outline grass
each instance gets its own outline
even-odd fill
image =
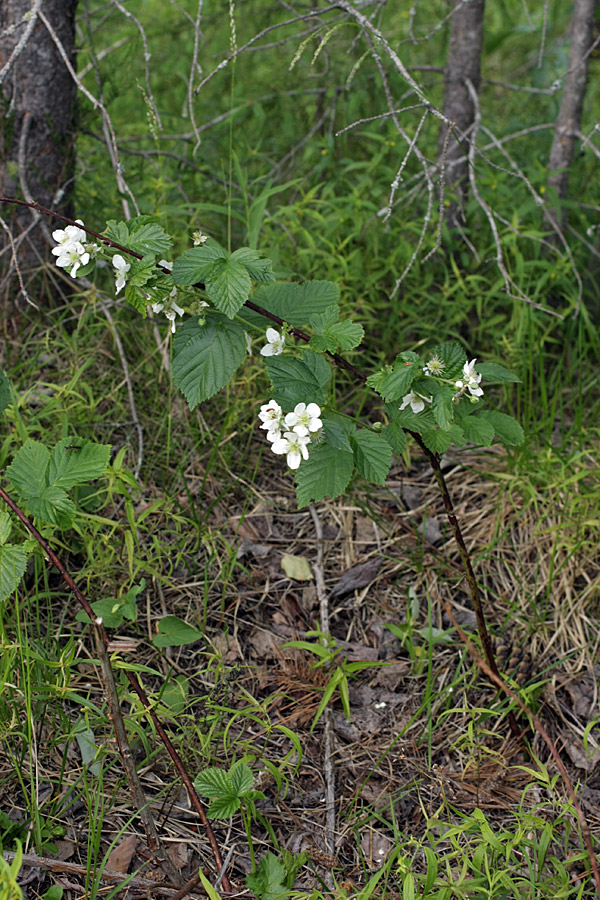
[[[80,497],[74,529],[52,536],[55,548],[91,600],[123,599],[140,584],[136,621],[125,621],[119,633],[136,647],[113,657],[130,740],[150,803],[184,874],[214,865],[198,840],[181,787],[123,672],[133,663],[190,773],[247,762],[263,795],[230,820],[214,822],[219,846],[235,848],[231,874],[237,885],[267,852],[306,861],[283,895],[346,898],[580,898],[592,895],[592,883],[573,809],[536,736],[530,738],[535,764],[507,736],[506,714],[515,705],[498,697],[473,666],[443,611],[449,601],[468,632],[475,630],[454,547],[422,458],[412,450],[394,466],[384,490],[354,484],[345,499],[320,504],[326,584],[331,588],[345,570],[378,555],[384,562],[371,585],[329,602],[331,636],[343,653],[314,668],[311,655],[285,645],[319,628],[319,602],[311,583],[293,582],[280,569],[282,551],[304,557],[315,571],[319,545],[309,512],[295,510],[291,481],[256,439],[256,414],[269,389],[255,353],[227,389],[191,414],[171,385],[163,362],[164,332],[120,303],[110,307],[128,364],[125,369],[94,291],[78,292],[64,280],[64,304],[22,317],[5,348],[5,364],[15,390],[0,448],[4,468],[28,436],[51,446],[62,437],[88,437],[114,446],[111,477]],[[122,39],[128,42],[100,60],[105,102],[114,121],[130,184],[143,211],[158,212],[179,237],[178,253],[196,226],[235,246],[247,242],[266,250],[281,274],[340,282],[343,308],[364,325],[369,339],[352,360],[367,372],[404,350],[443,339],[458,340],[479,358],[501,362],[518,373],[522,383],[496,395],[500,408],[517,416],[527,433],[526,447],[507,455],[495,451],[448,453],[448,477],[498,642],[520,645],[531,667],[527,684],[513,683],[562,746],[598,847],[597,778],[590,758],[597,745],[598,507],[598,342],[592,285],[579,309],[571,262],[548,256],[538,244],[542,224],[527,189],[490,165],[480,167],[480,188],[510,224],[500,229],[509,272],[533,301],[560,309],[561,320],[506,295],[485,220],[473,203],[465,232],[475,252],[461,243],[420,262],[436,244],[435,222],[428,229],[421,253],[396,292],[394,283],[410,262],[421,233],[424,199],[414,158],[408,161],[395,215],[385,224],[380,216],[404,151],[389,119],[334,136],[335,132],[383,107],[375,69],[358,51],[351,28],[330,35],[310,64],[328,29],[306,44],[292,72],[288,66],[301,40],[244,55],[203,89],[193,110],[198,125],[223,115],[195,148],[186,101],[193,32],[155,1],[128,5],[143,23],[152,49],[152,87],[164,124],[156,140],[147,130],[140,34],[115,9],[92,4],[93,36],[81,19],[81,70],[96,53]],[[130,833],[141,833],[114,747],[92,644],[69,593],[38,553],[23,587],[0,611],[0,836],[3,846],[78,863],[81,888],[91,897],[104,895],[103,869],[115,868],[114,850]],[[121,215],[121,203],[95,113],[83,104],[78,151],[87,172],[77,182],[75,204],[93,228]],[[530,67],[535,15],[528,32],[509,0],[488,11],[484,76],[504,81],[511,53]],[[505,92],[499,104],[489,84],[481,92],[498,130],[511,132],[556,115],[556,97]],[[159,651],[150,643],[160,617],[176,614],[204,631],[203,643]],[[533,80],[543,87],[561,70],[567,12],[552,3],[547,53]],[[538,190],[544,187],[548,134],[536,133],[528,143],[510,142],[514,157]],[[209,8],[203,24],[203,76],[223,56],[230,38],[226,16]],[[235,10],[239,44],[288,13],[256,4]],[[335,849],[326,822],[325,728],[334,735]],[[442,30],[427,43],[401,45],[407,64],[439,65],[444,51]],[[335,378],[348,409],[375,418],[372,402],[340,375]],[[598,179],[587,155],[573,169],[572,196],[577,197]],[[379,26],[398,36],[408,34],[403,11],[388,9]],[[588,207],[572,205],[570,223],[582,233],[593,220]],[[438,522],[441,536],[431,544],[422,539],[424,519]],[[7,863],[0,873],[0,900],[9,900],[11,878]],[[428,121],[422,143],[434,157],[437,131]],[[138,448],[137,416],[145,441],[141,469],[134,479]],[[331,118],[304,143],[302,139],[331,104]],[[586,245],[573,240],[574,261],[585,271]],[[432,72],[428,90],[440,102],[441,75]],[[96,286],[113,297],[110,277]],[[40,895],[50,884],[44,874],[35,888]],[[337,91],[355,68],[351,89]],[[405,87],[389,76],[396,97]]]

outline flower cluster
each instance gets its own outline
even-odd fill
[[[171,322],[171,332],[175,334],[176,326],[176,315],[183,316],[184,310],[176,303],[177,293],[177,287],[174,286],[168,296],[164,298],[161,302],[156,302],[151,305],[152,311],[156,314],[164,311],[164,315]],[[173,263],[163,259],[159,261],[159,265],[166,269],[170,272],[173,267]]]
[[[463,378],[452,383],[455,391],[452,401],[457,403],[468,390],[473,402],[484,394],[483,389],[479,386],[483,376],[475,370],[476,359],[472,359],[470,362],[466,362],[463,367]],[[399,409],[404,410],[409,404],[414,415],[422,412],[427,404],[432,402],[433,397],[420,394],[412,390],[402,397],[402,403]],[[434,355],[423,368],[423,373],[430,377],[441,377],[445,366],[444,362]]]
[[[271,444],[272,451],[276,454],[286,454],[288,466],[292,469],[297,469],[302,459],[308,459],[308,452],[307,445],[311,443],[323,426],[320,418],[321,412],[320,407],[315,403],[298,403],[292,412],[285,414],[279,404],[273,400],[266,404],[262,405],[259,415],[261,422],[260,428],[266,430],[266,438]]]
[[[75,277],[80,266],[84,266],[89,262],[91,245],[84,243],[86,239],[86,233],[84,229],[74,225],[68,225],[64,230],[60,229],[53,232],[52,236],[57,243],[51,252],[57,257],[56,262],[57,266],[67,269],[72,277]],[[84,224],[81,220],[76,220],[80,226]]]

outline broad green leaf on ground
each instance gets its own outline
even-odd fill
[[[301,509],[313,500],[318,502],[327,497],[333,499],[340,495],[346,488],[351,478],[354,466],[354,454],[338,449],[326,443],[322,443],[309,448],[309,459],[302,462],[296,474],[298,504]]]
[[[483,379],[489,383],[520,383],[520,379],[514,374],[501,365],[494,363],[478,363],[476,366],[476,371],[482,374]]]
[[[105,598],[92,602],[91,606],[95,614],[102,617],[104,623],[107,628],[118,628],[126,618],[131,621],[137,621],[137,596],[145,589],[146,581],[142,578],[139,585],[133,585],[125,595],[119,600],[113,597]],[[80,610],[76,615],[76,620],[89,624],[91,620],[85,610]]]
[[[206,639],[203,633],[176,616],[165,616],[158,622],[159,633],[153,636],[152,642],[155,647],[161,647],[182,646]]]
[[[390,446],[393,452],[400,454],[403,452],[406,446],[406,435],[404,429],[398,422],[392,421],[382,429],[381,435]]]
[[[10,401],[10,383],[8,377],[4,371],[0,369],[0,415],[6,408]]]
[[[206,318],[206,324],[200,326],[195,317],[189,319],[177,330],[173,340],[172,376],[175,383],[185,396],[191,409],[212,396],[229,382],[235,371],[244,360],[246,353],[244,330],[241,325],[217,314],[212,314]]]
[[[251,299],[254,303],[277,315],[293,326],[300,327],[307,325],[313,315],[322,313],[337,303],[339,296],[339,288],[336,283],[325,281],[309,281],[301,284],[290,282],[280,282],[259,287]],[[266,328],[266,318],[245,308],[240,314],[245,321],[260,328]]]
[[[185,285],[193,285],[197,283],[205,283],[206,279],[217,271],[216,263],[227,258],[227,252],[219,246],[208,244],[203,246],[196,247],[186,250],[183,255],[175,259],[172,271],[172,277],[176,284]]]
[[[27,555],[21,546],[8,544],[4,544],[0,549],[0,603],[2,603],[15,591],[25,572],[27,564]]]
[[[390,445],[379,435],[366,429],[358,429],[352,437],[351,442],[354,452],[355,461],[358,472],[369,481],[384,485],[391,463],[392,451]]]
[[[232,254],[231,259],[242,263],[253,281],[266,283],[274,281],[274,276],[272,270],[272,261],[268,258],[261,255],[257,250],[245,247],[237,250]]]
[[[252,891],[259,900],[280,900],[280,898],[288,897],[290,893],[286,878],[287,873],[285,867],[270,851],[260,861],[255,872],[246,874],[246,887]]]
[[[499,441],[506,446],[517,446],[523,443],[525,436],[522,428],[518,422],[511,416],[492,410],[483,410],[479,416],[490,422]]]
[[[242,797],[252,791],[254,784],[254,777],[250,768],[246,763],[241,760],[232,765],[229,771],[230,780],[233,791],[238,797]]]
[[[473,443],[488,446],[492,444],[494,436],[494,427],[490,421],[479,414],[477,415],[469,415],[461,418],[459,424],[464,433],[467,440]]]
[[[56,445],[51,454],[47,470],[47,483],[67,490],[72,487],[100,477],[106,473],[110,460],[111,445],[97,444],[87,439],[65,438]]]
[[[460,446],[464,444],[465,437],[463,431],[459,426],[454,424],[448,430],[436,429],[429,429],[421,432],[421,436],[426,446],[435,453],[442,453],[449,449],[453,444]]]
[[[80,717],[75,723],[73,727],[72,734],[74,735],[79,748],[83,764],[90,769],[93,775],[97,776],[101,768],[101,763],[95,762],[98,752],[98,747],[96,742],[94,733],[87,723],[84,717]]]
[[[236,813],[240,806],[240,799],[236,796],[227,796],[223,797],[219,797],[212,801],[205,813],[209,819],[229,819]]]
[[[312,370],[306,361],[284,356],[266,357],[267,370],[273,387],[271,395],[285,410],[292,410],[299,402],[323,404],[327,397],[327,386],[319,378],[319,373]],[[327,366],[329,377],[330,372]]]
[[[198,774],[194,781],[194,786],[201,795],[210,799],[225,796],[229,796],[233,791],[231,780],[227,771],[216,767],[209,767]]]

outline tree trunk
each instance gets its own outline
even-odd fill
[[[594,11],[596,0],[575,0],[570,27],[570,46],[561,104],[555,127],[553,141],[548,161],[548,186],[555,189],[559,201],[564,199],[567,195],[570,166],[572,162],[577,138],[577,132],[580,131],[583,105],[586,87],[589,55],[593,43]],[[557,224],[562,227],[564,215],[557,209],[554,214]]]
[[[484,0],[457,1],[451,21],[450,39],[445,74],[444,114],[455,126],[449,137],[445,125],[440,131],[438,147],[438,164],[444,167],[446,189],[455,194],[447,213],[447,222],[450,229],[454,229],[459,221],[464,219],[463,212],[468,195],[468,132],[474,122],[474,108],[467,86],[468,80],[478,90],[480,79],[480,64],[483,38]]]
[[[31,200],[67,213],[74,171],[75,115],[76,86],[57,45],[39,14],[44,15],[71,63],[75,68],[75,11],[77,0],[1,0],[0,10],[0,191],[2,196]],[[1,204],[0,214],[10,229],[23,279],[28,282],[39,271],[48,255],[47,227],[40,216],[27,209]],[[10,242],[5,230],[0,259],[0,315],[24,302],[15,303],[18,290]]]

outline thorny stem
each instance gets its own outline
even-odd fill
[[[95,614],[89,602],[59,558],[34,525],[7,493],[0,486],[0,496],[20,520],[42,548],[47,558],[59,572],[89,617],[93,625],[97,650],[100,658],[109,708],[123,763],[137,807],[146,827],[151,848],[161,859],[170,875],[180,881],[180,876],[162,847],[155,825],[147,810],[147,802],[139,781],[128,742],[116,691],[113,672],[107,652],[108,638],[105,627]],[[223,870],[223,862],[215,836],[193,784],[180,758],[153,711],[149,700],[135,675],[125,670],[126,676],[153,722],[187,789],[205,830],[212,849],[218,874]],[[231,885],[228,878],[224,873],[222,880],[224,890],[231,893]]]

